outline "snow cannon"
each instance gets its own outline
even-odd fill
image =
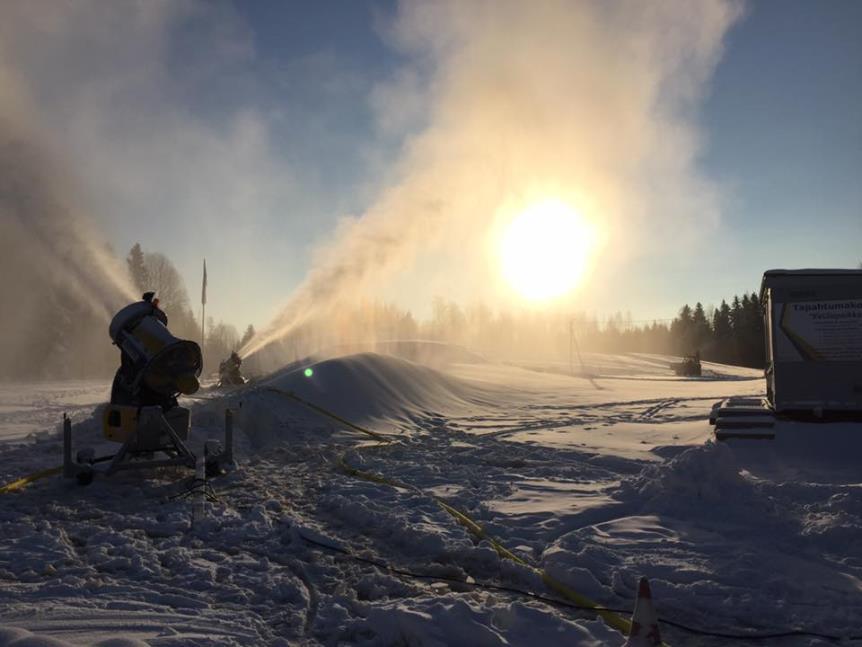
[[[161,395],[171,397],[181,393],[187,395],[197,392],[200,386],[198,379],[202,369],[202,355],[198,343],[177,338],[168,330],[167,326],[154,315],[152,304],[143,301],[127,305],[115,315],[109,326],[109,335],[131,365],[135,378],[130,386],[132,391],[138,391],[142,387]]]
[[[176,338],[167,328],[167,317],[153,298],[153,292],[143,294],[143,300],[126,306],[115,315],[109,326],[109,335],[121,352],[121,363],[112,384],[110,401],[103,411],[102,425],[104,438],[122,445],[116,454],[96,458],[93,447],[82,447],[73,460],[71,422],[64,417],[64,476],[77,478],[80,483],[85,485],[91,482],[96,472],[95,463],[110,461],[105,474],[109,476],[119,470],[141,469],[179,466],[195,469],[199,457],[187,446],[191,424],[191,411],[178,405],[177,395],[195,393],[200,387],[198,379],[202,369],[202,353],[197,343]],[[232,463],[232,420],[227,413],[225,437],[228,447],[223,452],[215,441],[208,441],[205,459],[211,473],[221,473],[222,467]]]

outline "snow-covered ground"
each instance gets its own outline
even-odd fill
[[[705,378],[673,377],[663,356],[588,356],[573,378],[567,365],[494,364],[477,361],[434,368],[390,356],[366,353],[318,362],[309,378],[298,367],[228,394],[207,391],[186,403],[193,408],[194,442],[221,435],[224,409],[236,411],[239,469],[212,482],[220,501],[208,505],[206,520],[193,524],[190,500],[176,497],[187,485],[186,473],[123,474],[82,487],[55,477],[38,481],[20,492],[0,496],[0,644],[207,645],[621,645],[625,639],[590,612],[579,611],[472,582],[551,595],[536,573],[541,570],[608,608],[631,609],[640,575],[649,576],[659,616],[702,629],[729,632],[804,629],[839,635],[862,634],[862,424],[778,423],[776,441],[713,443],[706,418],[712,403],[726,396],[761,394],[764,382],[757,371],[705,363]],[[100,431],[92,409],[108,395],[105,383],[0,385],[0,483],[60,463],[58,424],[63,411],[71,413],[77,445],[97,443]],[[435,496],[465,512],[530,566],[501,559],[488,540],[479,541],[440,507]],[[391,439],[384,444],[303,407],[277,390],[289,391]],[[733,645],[731,640],[695,636],[664,625],[664,638],[670,645]],[[400,489],[350,476],[343,464],[402,483]],[[777,645],[825,645],[820,639],[795,637],[771,642]],[[368,560],[439,579],[417,579],[373,566]]]

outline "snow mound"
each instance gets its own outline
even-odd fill
[[[622,637],[597,621],[587,622],[583,627],[547,609],[518,603],[496,604],[488,600],[474,600],[462,595],[451,601],[430,601],[417,604],[389,603],[370,609],[364,621],[352,629],[350,638],[358,645],[413,645],[425,647],[446,647],[453,644],[491,646],[538,644],[550,647],[574,645],[593,646],[622,644]],[[369,635],[365,641],[360,637],[365,634]]]
[[[453,413],[493,408],[500,397],[489,388],[475,385],[432,368],[394,357],[372,353],[362,353],[322,361],[302,367],[292,366],[276,373],[235,398],[241,397],[242,405],[239,411],[239,424],[255,445],[261,446],[283,436],[282,431],[301,421],[316,420],[331,428],[330,420],[321,417],[279,392],[293,393],[305,400],[358,424],[371,424],[384,431],[400,431],[418,426],[433,427],[435,421]]]
[[[532,358],[524,358],[510,363],[532,370],[547,373],[576,374],[584,377],[603,378],[639,379],[650,378],[671,381],[738,381],[761,380],[763,376],[762,370],[703,361],[703,376],[698,378],[676,376],[671,367],[673,363],[683,360],[677,356],[640,353],[629,353],[615,354],[584,352],[574,359],[574,363],[559,360],[551,361]]]
[[[435,366],[443,366],[455,363],[480,364],[488,361],[480,355],[460,345],[445,342],[424,340],[392,340],[390,341],[379,341],[374,344],[374,352],[391,355],[419,363]]]
[[[711,510],[713,515],[739,523],[763,523],[770,519],[775,520],[780,516],[774,500],[764,492],[758,479],[749,472],[731,447],[710,441],[703,445],[688,449],[669,461],[645,467],[640,474],[620,484],[621,499],[636,502],[641,510],[682,519],[701,514],[704,509]]]
[[[746,482],[732,450],[725,445],[708,442],[704,445],[687,450],[666,463],[646,467],[639,475],[622,485],[637,492],[640,499],[655,502],[672,500],[677,504],[696,502],[699,505],[726,502],[728,497],[741,495],[746,488]]]
[[[356,419],[403,419],[423,414],[427,415],[444,410],[448,412],[467,409],[480,405],[492,406],[492,399],[487,391],[457,378],[446,375],[434,369],[395,357],[369,353],[362,353],[318,362],[304,369],[277,374],[261,384],[266,387],[290,391],[322,406],[332,406],[343,415]]]
[[[0,647],[75,647],[74,643],[44,635],[38,635],[25,629],[14,627],[0,627]],[[111,638],[90,644],[94,647],[148,647],[148,643],[140,640],[129,638]]]
[[[455,364],[480,364],[488,361],[479,354],[461,345],[441,341],[417,339],[389,339],[391,340],[360,341],[321,347],[314,352],[310,357],[317,361],[364,353],[374,353],[396,357],[431,366],[442,368]],[[277,371],[288,365],[308,365],[309,358],[297,358],[293,349],[280,342],[273,342],[244,359],[244,370],[251,375]]]

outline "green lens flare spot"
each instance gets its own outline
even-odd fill
[[[312,368],[309,367],[304,370],[304,375],[309,378],[312,377],[314,372]]]

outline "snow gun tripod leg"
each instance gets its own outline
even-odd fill
[[[174,428],[167,420],[159,406],[141,408],[136,428],[123,443],[120,449],[113,459],[107,471],[108,476],[121,469],[141,469],[176,465],[195,468],[196,457],[190,450]],[[126,460],[140,454],[151,454],[158,451],[168,455],[168,459],[136,461]]]
[[[234,467],[233,460],[233,412],[229,409],[225,409],[225,425],[223,441],[212,439],[206,440],[204,447],[204,455],[206,471],[206,475],[210,477],[214,477],[225,473]]]
[[[63,419],[63,461],[62,472],[63,478],[71,479],[75,477],[80,485],[87,485],[92,482],[94,471],[93,464],[95,461],[95,455],[93,449],[87,447],[79,449],[74,460],[72,457],[72,428],[71,419],[64,412]]]
[[[234,461],[233,452],[233,413],[231,409],[225,409],[225,438],[224,459],[224,463],[228,465],[232,465]]]
[[[72,460],[71,421],[65,412],[63,415],[63,478],[74,478],[76,474],[76,467]]]

